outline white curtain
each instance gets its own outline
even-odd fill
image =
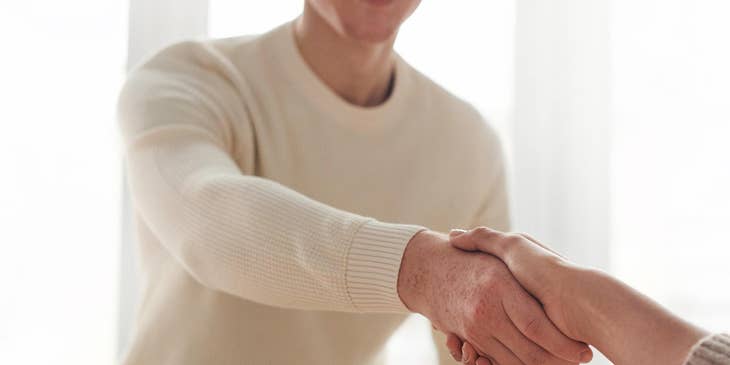
[[[614,273],[688,319],[714,331],[730,331],[730,292],[727,288],[730,270],[730,142],[730,23],[726,20],[730,11],[730,2],[723,0],[669,0],[659,1],[613,0],[612,52],[613,122],[614,137],[612,157],[613,227],[612,253]]]
[[[513,147],[514,187],[512,193],[516,229],[529,232],[562,251],[578,262],[604,268],[609,267],[610,217],[610,172],[611,124],[610,9],[608,0],[565,0],[559,1],[517,0],[516,25],[515,97],[512,141]]]
[[[129,48],[127,60],[127,69],[133,67],[159,49],[176,41],[184,39],[207,36],[209,0],[188,0],[184,1],[166,0],[129,0]],[[133,330],[134,314],[138,297],[139,281],[135,253],[135,229],[133,219],[133,208],[130,203],[128,188],[124,183],[122,211],[122,245],[120,253],[120,300],[118,320],[118,357],[123,354]]]
[[[116,313],[118,306],[118,255],[120,242],[119,213],[121,172],[114,108],[119,86],[123,79],[123,67],[126,50],[126,3],[115,0],[0,1],[0,179],[0,364],[107,364],[113,362],[116,349]]]

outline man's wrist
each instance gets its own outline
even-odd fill
[[[420,226],[386,223],[371,219],[360,225],[354,233],[346,258],[345,267],[345,276],[347,293],[352,305],[353,310],[369,313],[402,313],[407,311],[397,292],[397,281],[403,255],[406,245],[415,234],[425,228]]]
[[[432,271],[429,267],[430,260],[433,256],[434,249],[446,239],[443,235],[433,231],[428,230],[424,230],[413,236],[407,245],[402,258],[400,270],[398,278],[398,293],[403,303],[410,311],[428,316],[429,310],[429,288],[431,285],[431,277]]]

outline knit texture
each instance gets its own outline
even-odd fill
[[[508,219],[502,152],[496,136],[472,107],[445,91],[396,57],[394,90],[388,100],[375,108],[364,108],[348,104],[324,85],[300,57],[290,23],[257,37],[182,42],[166,48],[135,69],[128,78],[119,98],[119,123],[125,145],[128,179],[135,209],[143,284],[134,336],[125,360],[125,364],[375,364],[388,337],[409,313],[397,294],[397,280],[403,253],[412,236],[426,227],[444,231],[450,228],[486,225],[506,230]]]
[[[690,353],[689,359],[687,360],[686,365],[730,365],[730,335],[726,334],[716,334],[702,340],[694,346]]]

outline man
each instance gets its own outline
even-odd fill
[[[449,246],[447,237],[436,232],[455,227],[485,225],[505,230],[508,225],[504,164],[498,139],[472,107],[448,93],[408,65],[392,49],[399,25],[417,8],[418,0],[309,0],[300,18],[259,36],[177,44],[160,52],[131,73],[119,101],[120,124],[126,147],[130,186],[137,212],[141,262],[146,280],[137,318],[136,330],[125,364],[380,364],[383,345],[409,312],[425,314],[435,326],[499,355],[500,364],[575,364],[589,348],[562,335],[547,318],[538,303],[523,290],[500,261],[488,255],[471,255]]]

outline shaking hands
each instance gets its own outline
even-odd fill
[[[549,320],[539,317],[528,325],[519,327],[523,335],[548,352],[562,359],[585,362],[590,360],[591,352],[582,352],[579,358],[569,358],[578,348],[573,340],[592,344],[617,365],[683,365],[690,350],[699,340],[708,335],[706,331],[679,318],[646,296],[620,281],[603,272],[575,265],[528,235],[503,233],[485,228],[479,228],[469,231],[451,231],[450,242],[453,247],[475,254],[487,254],[503,263],[522,287],[541,303],[541,307]],[[485,346],[475,337],[464,337],[461,333],[447,330],[447,346],[456,359],[469,364],[491,365],[520,364],[503,355],[504,351]],[[530,358],[518,356],[519,360],[526,364],[538,363],[542,364],[553,363],[551,357]],[[520,354],[520,348],[507,346],[515,354]]]
[[[520,283],[508,266],[517,259],[509,256],[511,251],[502,249],[503,256],[471,253],[466,251],[481,250],[482,243],[489,235],[490,241],[505,240],[499,247],[508,247],[515,237],[484,228],[463,233],[459,236],[454,235],[451,246],[448,236],[430,231],[423,231],[414,236],[405,251],[398,280],[398,292],[404,304],[411,310],[427,317],[437,329],[450,335],[448,346],[456,360],[464,360],[462,355],[466,355],[468,363],[484,365],[564,365],[590,361],[592,353],[588,346],[571,338],[569,325],[562,323],[558,325],[550,314],[560,319],[560,307],[539,302],[532,295],[540,296],[528,288],[540,286],[539,279],[526,286]],[[554,255],[546,250],[545,255]]]
[[[531,294],[539,300],[551,323],[555,325],[561,333],[573,339],[583,339],[575,322],[575,317],[568,314],[575,312],[570,308],[566,308],[571,301],[572,289],[570,273],[572,265],[558,254],[526,234],[507,234],[482,227],[469,231],[453,230],[450,234],[451,243],[454,247],[467,251],[477,251],[489,254],[504,262],[519,283]],[[479,350],[477,346],[452,333],[447,337],[447,346],[456,360],[471,364],[487,364],[491,359],[502,364],[493,354]],[[585,352],[579,360],[583,362],[591,361],[591,352]]]

